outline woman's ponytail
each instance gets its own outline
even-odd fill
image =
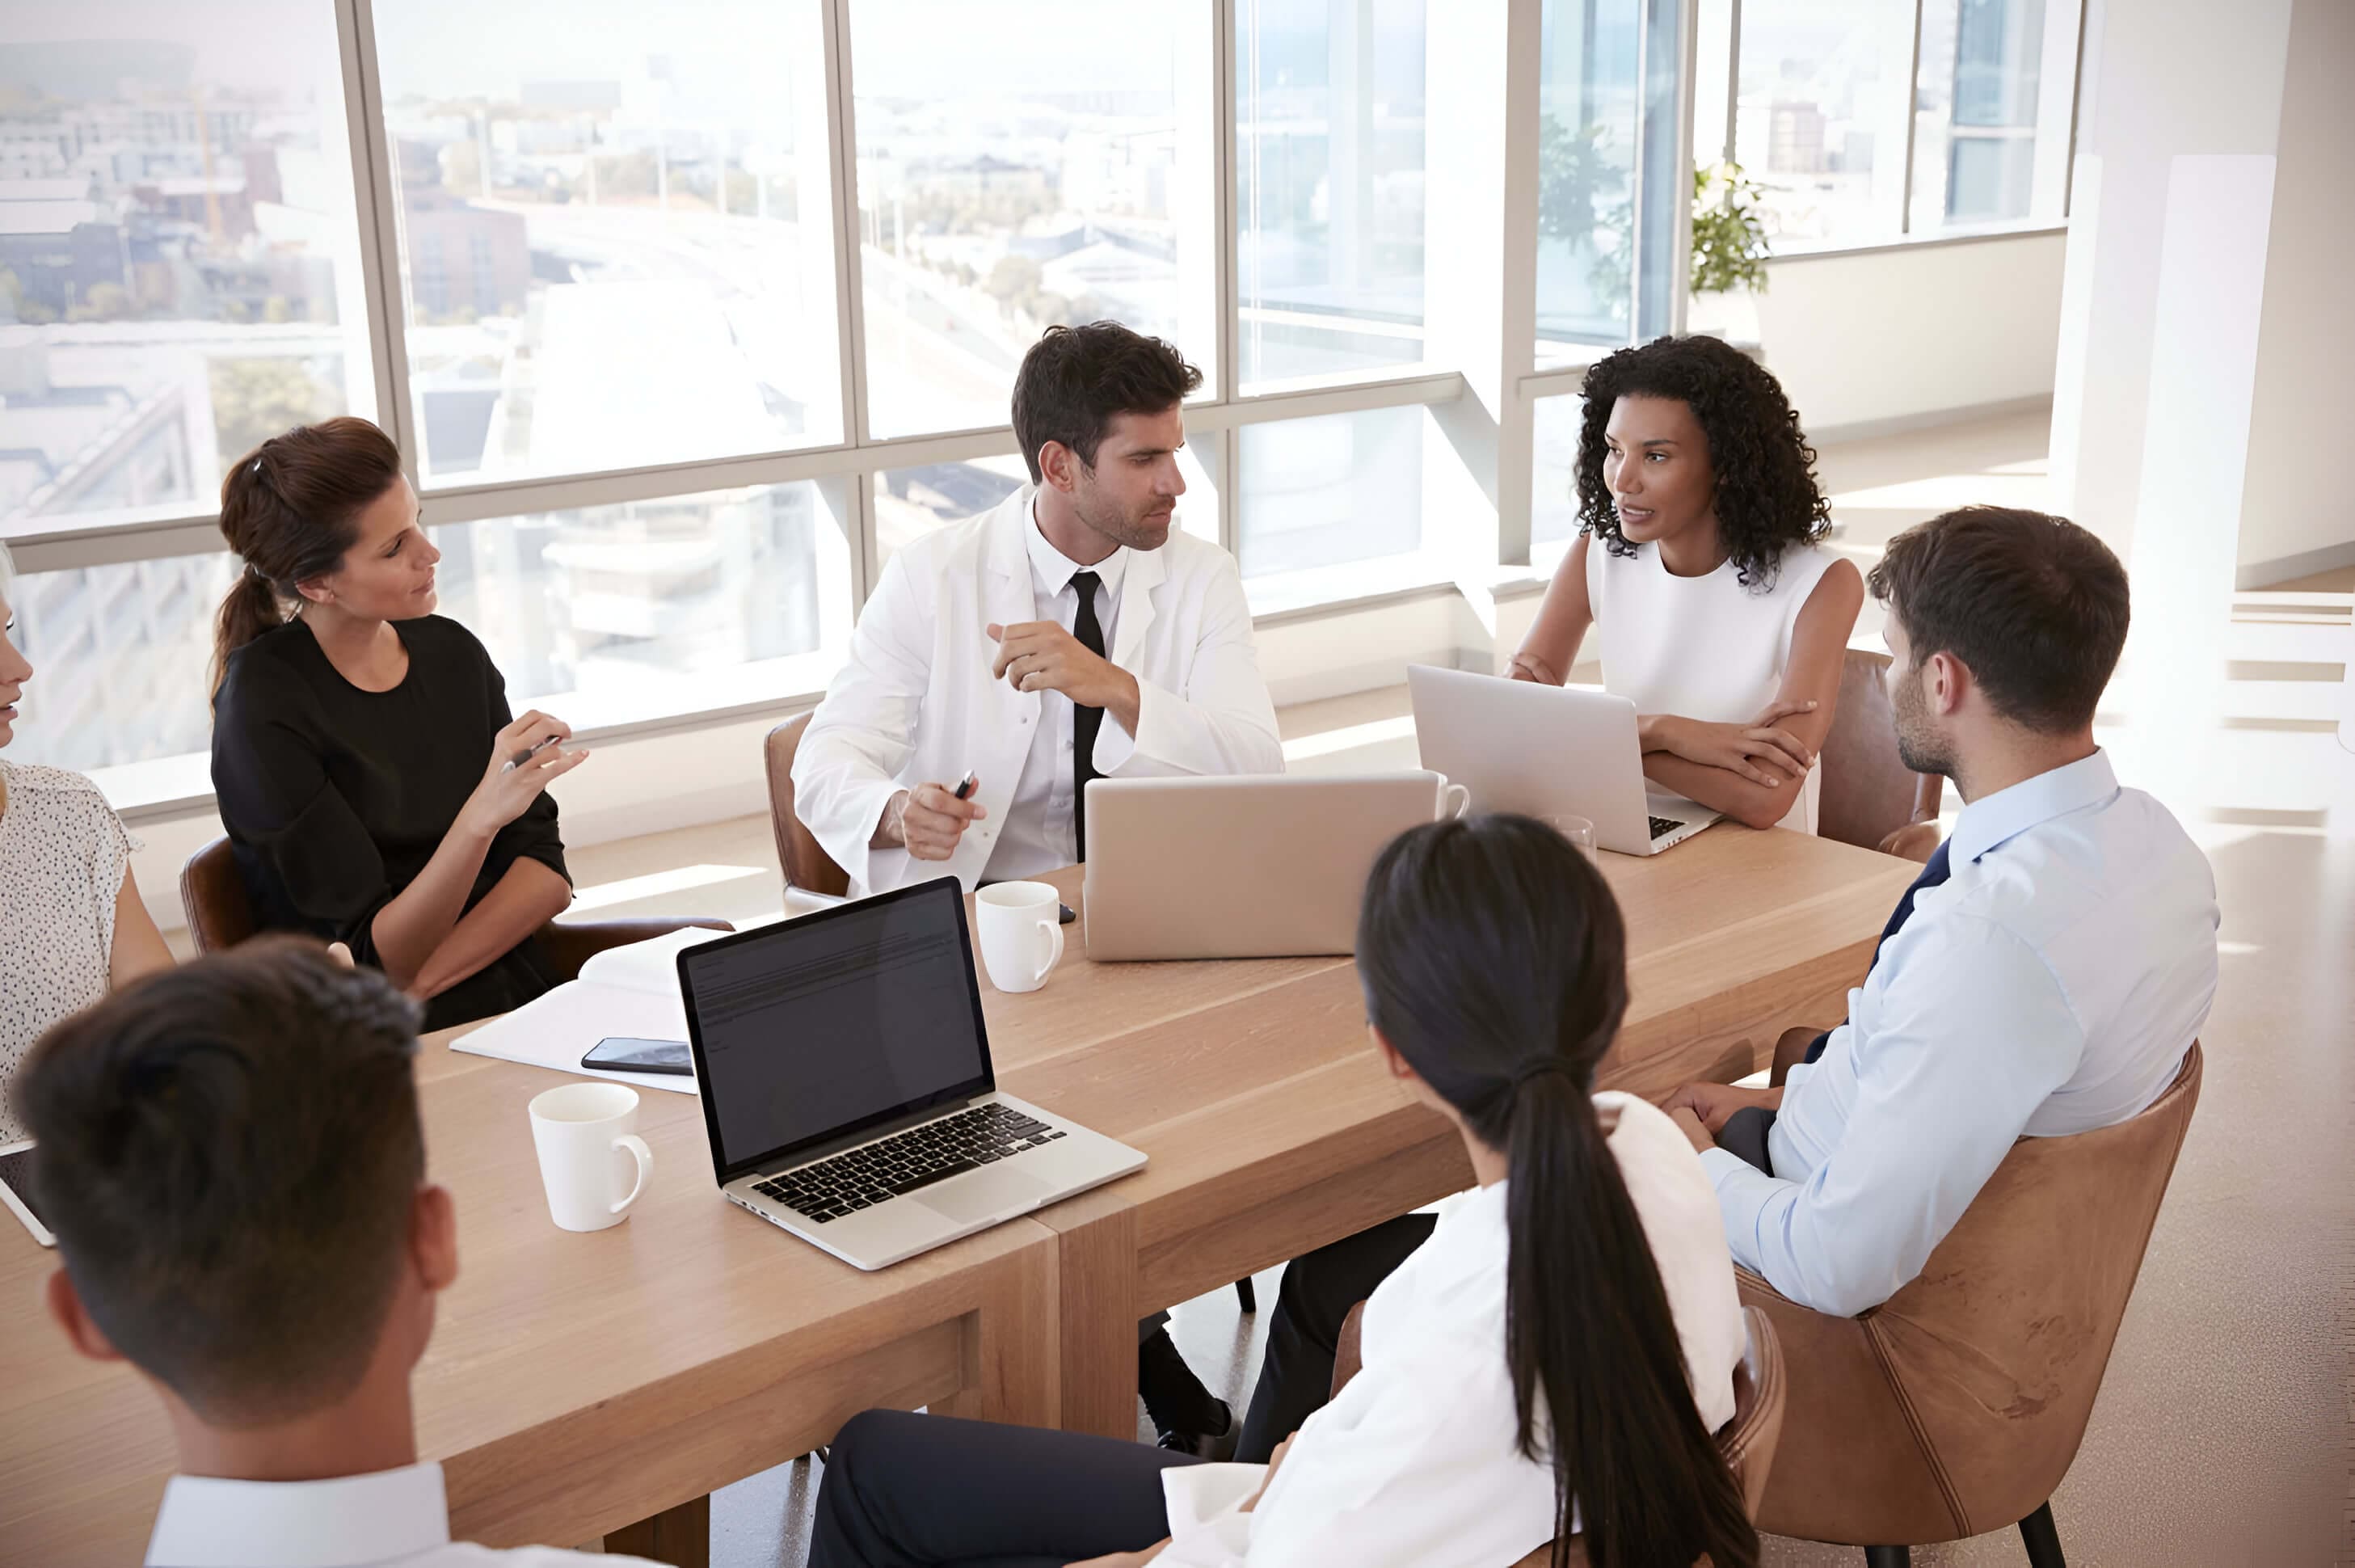
[[[211,667],[211,688],[217,692],[225,674],[230,655],[268,630],[283,623],[285,616],[282,603],[269,582],[250,568],[240,571],[217,610],[215,621],[214,655]]]
[[[245,568],[217,610],[211,683],[217,692],[235,652],[286,619],[283,606],[298,598],[298,584],[335,571],[357,536],[357,516],[402,477],[399,450],[381,430],[361,418],[339,417],[271,438],[236,462],[223,480],[219,528]]]
[[[1706,1552],[1714,1568],[1753,1568],[1759,1546],[1738,1488],[1699,1416],[1670,1306],[1638,1215],[1586,1089],[1563,1071],[1530,1075],[1515,1087],[1505,1143],[1509,1163],[1507,1341],[1521,1452],[1554,1469],[1558,1514],[1554,1563],[1560,1568],[1574,1527],[1594,1568],[1689,1568]]]
[[[1563,1564],[1574,1527],[1594,1568],[1689,1568],[1706,1552],[1715,1568],[1755,1568],[1759,1544],[1734,1479],[1700,1420],[1666,1287],[1591,1094],[1595,1070],[1617,1035],[1626,1003],[1624,921],[1607,886],[1590,862],[1552,828],[1525,817],[1492,815],[1415,827],[1386,848],[1370,874],[1356,945],[1369,1020],[1429,1086],[1461,1114],[1473,1135],[1508,1157],[1507,1355],[1521,1453],[1553,1469],[1558,1526],[1553,1563]]]

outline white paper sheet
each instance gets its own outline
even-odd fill
[[[583,1069],[580,1058],[603,1039],[613,1037],[685,1040],[688,1036],[685,1010],[677,982],[676,955],[679,950],[723,933],[691,928],[595,955],[583,966],[581,977],[557,987],[537,999],[450,1041],[450,1050],[581,1076],[602,1078],[640,1087],[693,1094],[698,1090],[695,1076]]]

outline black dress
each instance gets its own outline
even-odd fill
[[[301,620],[271,630],[231,655],[216,700],[211,772],[219,811],[261,926],[346,942],[359,963],[381,965],[373,943],[372,921],[426,866],[483,776],[496,732],[512,720],[501,675],[476,637],[453,620],[430,616],[393,623],[410,658],[402,683],[381,694],[359,689],[340,676]],[[546,991],[557,979],[537,939],[528,937],[491,965],[431,1000],[424,1027],[440,1029],[511,1009]],[[519,858],[536,859],[569,881],[553,798],[545,794],[495,837],[465,904],[471,910]]]

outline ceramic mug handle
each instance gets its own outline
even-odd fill
[[[1048,955],[1036,972],[1033,984],[1043,984],[1044,979],[1059,964],[1064,950],[1064,937],[1059,919],[1041,919],[1038,928],[1048,934]]]
[[[651,1173],[653,1158],[649,1146],[636,1134],[622,1134],[615,1138],[613,1147],[615,1150],[627,1150],[634,1157],[636,1168],[635,1180],[630,1193],[611,1206],[609,1212],[619,1215],[627,1211],[643,1195]]]

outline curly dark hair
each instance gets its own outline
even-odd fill
[[[1625,537],[1603,475],[1605,427],[1617,399],[1627,394],[1678,400],[1689,404],[1703,431],[1715,479],[1715,512],[1721,535],[1743,587],[1770,588],[1785,549],[1821,540],[1828,532],[1828,503],[1813,471],[1816,456],[1779,382],[1765,368],[1718,337],[1668,336],[1614,352],[1594,364],[1583,378],[1582,426],[1575,474],[1580,530],[1599,537],[1613,555],[1632,556],[1638,547]]]

